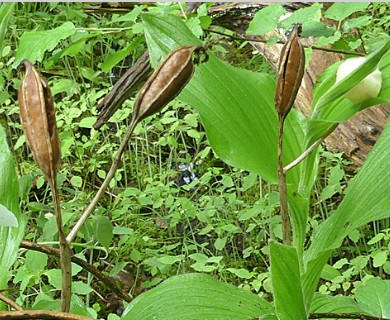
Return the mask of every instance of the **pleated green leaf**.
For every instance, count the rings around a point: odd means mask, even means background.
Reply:
[[[235,286],[224,283],[220,283],[211,276],[202,274],[186,274],[173,277],[154,288],[138,296],[127,308],[122,319],[127,320],[232,320],[246,320],[259,317],[267,314],[271,315],[274,314],[273,307],[265,300],[250,292],[239,289]]]
[[[9,276],[9,269],[15,261],[20,242],[24,234],[24,232],[26,221],[25,217],[21,214],[19,206],[19,192],[18,181],[12,156],[8,147],[4,130],[0,125],[0,204],[5,207],[14,214],[18,221],[18,227],[0,227],[0,290],[6,289]],[[4,306],[0,302],[0,311]]]
[[[322,269],[330,253],[341,245],[343,239],[353,230],[374,220],[378,220],[386,218],[390,216],[390,171],[388,168],[390,156],[390,122],[388,122],[380,138],[373,149],[369,154],[365,162],[357,174],[350,182],[344,198],[336,211],[327,220],[322,223],[315,229],[311,240],[312,244],[304,256],[304,261],[307,269],[304,279],[305,294],[310,301]]]
[[[219,60],[209,51],[209,62],[198,65],[192,79],[179,96],[178,99],[194,107],[199,113],[205,128],[208,139],[213,149],[222,160],[235,167],[257,173],[272,184],[277,184],[277,136],[278,120],[274,105],[275,82],[269,75],[245,70],[233,67]],[[172,50],[181,45],[197,45],[202,44],[191,32],[179,17],[168,14],[154,14],[148,13],[142,15],[146,39],[152,63],[155,67],[159,61]],[[289,163],[303,152],[304,132],[306,125],[306,118],[294,108],[288,116],[285,123],[284,158],[285,164]],[[307,216],[306,211],[308,199],[299,196],[290,198],[292,221],[294,231],[294,243],[303,243]],[[299,180],[300,165],[287,173],[288,192],[292,195],[297,188]]]
[[[210,142],[214,150],[224,161],[233,166],[260,174],[263,178],[272,183],[277,183],[277,135],[278,121],[273,102],[275,89],[275,82],[270,76],[233,67],[219,60],[211,52],[209,61],[196,67],[196,71],[192,79],[180,95],[179,99],[196,108],[200,115]],[[145,28],[145,34],[153,66],[172,50],[181,45],[193,44],[197,45],[202,44],[191,32],[180,18],[169,14],[154,14],[149,13],[141,15]],[[285,158],[286,163],[291,161],[302,152],[303,129],[306,124],[304,117],[294,110],[287,119],[286,127]],[[298,185],[298,170],[292,170],[288,178],[291,185]]]
[[[273,287],[274,300],[276,309],[276,313],[279,319],[288,320],[300,320],[307,319],[302,291],[298,257],[296,248],[288,246],[272,241],[270,245],[271,274]]]

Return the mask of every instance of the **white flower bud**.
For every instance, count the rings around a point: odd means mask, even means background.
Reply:
[[[357,104],[367,100],[371,98],[377,97],[379,93],[381,88],[382,82],[381,72],[377,69],[376,69],[359,83],[349,91],[346,93],[346,97],[353,102]],[[337,71],[336,84],[346,77],[361,65],[365,62],[366,58],[362,57],[357,58],[352,58],[347,60],[340,65]]]

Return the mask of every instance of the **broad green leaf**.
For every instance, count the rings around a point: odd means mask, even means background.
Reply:
[[[228,237],[225,237],[221,238],[217,238],[215,242],[214,241],[214,246],[218,251],[219,249],[219,251],[224,249],[226,244],[227,238]]]
[[[81,281],[75,281],[73,282],[72,283],[72,293],[82,295],[86,295],[92,292],[93,290],[90,285]]]
[[[345,236],[354,229],[373,220],[378,220],[390,216],[390,199],[388,195],[390,184],[390,172],[387,168],[390,155],[390,121],[383,132],[372,151],[354,179],[351,180],[345,196],[335,213],[334,213],[316,229],[312,238],[312,245],[308,251],[307,258],[315,257],[320,251],[337,248]]]
[[[46,60],[44,60],[44,64],[45,68],[49,68],[57,62],[61,57],[69,55],[70,56],[78,56],[80,52],[82,52],[86,42],[91,39],[101,36],[102,31],[87,32],[84,30],[78,30],[72,37],[69,41],[70,43],[62,50],[58,50],[50,57]]]
[[[122,15],[115,15],[112,17],[110,22],[107,23],[109,24],[114,24],[118,22],[136,22],[140,14],[144,8],[144,6],[139,6],[137,5],[129,12],[126,14]]]
[[[102,216],[98,215],[100,216],[95,216],[93,217],[94,223],[94,234],[96,238],[99,242],[101,244],[107,249],[108,249],[110,245],[113,238],[113,227],[111,222],[106,216]]]
[[[313,299],[312,304],[310,308],[310,313],[360,313],[363,311],[359,307],[355,300],[351,297],[339,296],[335,296],[337,297],[316,293]]]
[[[314,45],[319,46],[325,46],[329,44],[333,44],[337,42],[341,37],[341,35],[342,35],[340,31],[335,31],[332,35],[326,36],[320,36],[316,41],[314,44]]]
[[[268,74],[257,73],[233,67],[221,61],[209,51],[209,62],[198,65],[192,79],[179,96],[179,99],[196,108],[200,115],[209,141],[216,154],[227,163],[233,166],[256,173],[269,182],[277,184],[277,136],[278,120],[274,106],[275,82]],[[149,13],[141,15],[145,28],[145,35],[149,50],[151,61],[153,66],[172,50],[180,45],[191,44],[198,45],[202,43],[194,36],[181,19],[176,16],[168,14],[154,14]],[[284,162],[289,163],[303,152],[304,132],[306,125],[306,119],[294,108],[287,117],[285,125]],[[294,232],[294,242],[303,243],[307,217],[306,210],[308,198],[297,196],[291,198],[292,217]],[[288,173],[287,178],[290,194],[294,194],[298,184],[300,164]]]
[[[275,88],[275,82],[266,74],[256,73],[233,67],[220,61],[210,52],[210,61],[197,66],[195,74],[190,82],[179,96],[181,100],[193,106],[199,111],[202,121],[206,128],[206,133],[215,152],[226,162],[234,166],[250,171],[258,173],[271,183],[277,183],[277,131],[278,123],[273,101]],[[142,19],[145,25],[145,34],[149,49],[153,66],[173,49],[183,44],[201,44],[198,40],[178,17],[168,14],[149,14],[142,14]],[[287,119],[286,130],[286,162],[293,160],[295,156],[300,155],[305,120],[294,110]],[[291,180],[298,181],[296,170]]]
[[[271,273],[276,313],[279,319],[288,320],[298,320],[307,319],[302,292],[298,257],[297,250],[293,247],[288,246],[272,241],[270,244],[270,251]]]
[[[101,68],[106,73],[110,72],[113,67],[128,56],[136,47],[140,45],[143,39],[143,37],[137,37],[136,39],[131,42],[124,48],[118,51],[111,55],[102,63]]]
[[[79,176],[72,176],[72,178],[70,180],[71,184],[75,187],[77,188],[81,188],[83,183],[83,181],[81,177]]]
[[[8,27],[8,23],[10,18],[12,15],[15,5],[16,4],[11,2],[9,3],[2,3],[0,7],[0,56],[2,55],[5,35],[7,31]]]
[[[374,254],[373,255],[373,266],[376,268],[384,265],[387,260],[388,254],[388,252],[386,251],[379,251]]]
[[[93,308],[87,307],[85,303],[82,298],[77,295],[72,295],[70,310],[70,313],[88,317],[88,319],[97,319],[97,313]]]
[[[27,269],[33,273],[39,274],[44,271],[45,268],[47,264],[48,258],[48,256],[44,253],[32,251],[28,251],[26,254],[25,265]]]
[[[377,278],[373,278],[368,280],[364,285],[360,286],[356,289],[355,298],[359,305],[362,310],[366,312],[370,315],[380,318],[389,319],[390,317],[390,281]]]
[[[328,264],[325,264],[325,265],[321,273],[321,278],[325,280],[330,281],[337,277],[341,275],[341,274],[335,267]]]
[[[370,16],[365,15],[360,17],[349,19],[343,24],[343,29],[346,31],[348,31],[352,29],[353,28],[360,28],[366,26],[370,24],[373,18],[374,17]]]
[[[378,220],[386,218],[390,216],[390,200],[389,196],[390,184],[390,170],[388,170],[388,160],[390,157],[390,122],[388,122],[380,138],[373,149],[369,154],[365,162],[355,177],[351,180],[345,196],[338,208],[327,220],[322,223],[315,229],[311,240],[312,244],[304,256],[304,261],[306,268],[306,272],[304,277],[305,297],[310,301],[322,269],[332,250],[339,247],[343,239],[353,230],[374,220]]]
[[[50,30],[40,31],[32,31],[26,32],[21,36],[19,45],[13,66],[17,67],[23,59],[28,59],[31,63],[35,64],[36,61],[42,61],[46,51],[52,51],[58,44],[62,40],[67,38],[75,33],[76,29],[72,22],[68,21],[62,25],[56,28]]]
[[[95,123],[97,118],[93,116],[89,117],[86,117],[81,120],[78,125],[80,126],[78,127],[87,128],[92,128],[94,123]]]
[[[113,277],[119,274],[120,272],[124,270],[126,266],[131,262],[129,261],[127,262],[120,262],[116,263],[109,273],[111,277]]]
[[[47,277],[50,284],[55,288],[60,290],[62,286],[61,283],[62,283],[61,276],[61,270],[59,269],[52,269],[44,272],[44,273]]]
[[[18,221],[18,227],[0,227],[0,289],[6,289],[8,280],[8,270],[15,261],[20,242],[23,236],[26,223],[26,217],[21,214],[19,204],[19,190],[18,181],[12,156],[7,144],[4,129],[0,125],[0,203],[15,215]],[[4,307],[0,302],[0,310]]]
[[[241,215],[240,213],[238,220],[241,221],[245,221],[251,219],[260,215],[262,208],[262,206],[260,205],[254,205],[253,207],[249,209],[245,209]]]
[[[57,79],[55,83],[51,86],[52,95],[54,96],[58,94],[59,93],[65,92],[70,96],[75,91],[77,87],[77,83],[72,79],[59,78],[61,79]]]
[[[242,191],[245,192],[252,187],[256,185],[256,183],[258,180],[258,176],[256,174],[252,173],[249,174],[249,175],[243,178],[243,180]]]
[[[18,223],[17,219],[14,214],[1,204],[0,205],[0,226],[5,227],[18,227]]]
[[[249,24],[249,26],[246,32],[248,34],[253,34],[258,35],[265,34],[274,30],[277,25],[279,19],[286,11],[280,3],[274,3],[267,6],[263,9],[259,10],[255,15]]]
[[[367,245],[372,245],[378,242],[384,238],[385,236],[385,234],[383,233],[379,233],[375,235],[372,239],[367,242]]]
[[[323,4],[317,3],[313,3],[313,4],[307,7],[302,8],[295,11],[288,17],[280,22],[280,25],[284,28],[289,28],[291,27],[293,23],[300,23],[305,28],[306,24],[310,24],[316,21],[316,22],[320,21],[321,17],[322,17],[321,10],[323,6]]]
[[[31,188],[33,184],[32,182],[34,177],[33,174],[27,174],[20,177],[19,182],[19,196],[22,201],[26,201],[29,194]]]
[[[53,300],[51,297],[51,300],[47,299],[41,299],[35,302],[32,308],[32,309],[41,310],[59,310],[60,308],[61,301],[59,300]]]
[[[208,319],[219,320],[226,320],[230,319],[241,320],[246,320],[268,314],[275,314],[272,306],[266,301],[256,295],[225,283],[220,283],[210,276],[202,274],[186,274],[173,277],[154,288],[142,294],[132,301],[125,311],[122,319],[127,320],[150,320],[154,319],[165,320],[204,320]]]
[[[335,20],[340,21],[344,20],[346,18],[352,14],[356,12],[362,11],[366,9],[370,3],[368,2],[337,2],[328,8],[324,14],[324,17]]]
[[[168,256],[163,256],[159,258],[158,259],[160,263],[167,265],[171,265],[176,263],[182,260],[182,256],[180,255],[176,256],[172,256],[166,255]]]
[[[342,258],[344,259],[341,259],[334,264],[333,267],[337,269],[341,269],[344,265],[348,263],[348,260],[346,258]]]
[[[326,38],[324,37],[329,37],[334,34],[336,28],[327,26],[324,22],[318,21],[308,21],[307,23],[302,26],[302,32],[301,37],[304,38],[311,37],[309,36],[316,37],[321,37]]]
[[[249,279],[253,277],[253,274],[251,273],[247,270],[243,268],[235,269],[237,268],[227,268],[226,270],[236,275],[237,277],[245,279]]]
[[[189,255],[189,259],[190,258],[198,262],[205,263],[207,262],[208,258],[205,254],[201,253],[196,253]]]

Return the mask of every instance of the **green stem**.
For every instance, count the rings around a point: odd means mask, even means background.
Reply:
[[[298,157],[293,161],[284,167],[283,170],[285,173],[290,170],[301,162],[313,152],[324,140],[324,138],[321,138],[316,141],[307,149]]]

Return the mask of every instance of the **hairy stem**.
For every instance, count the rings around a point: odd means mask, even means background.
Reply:
[[[289,245],[291,244],[291,228],[288,210],[288,198],[287,191],[286,174],[283,168],[283,139],[284,119],[279,119],[278,140],[278,184],[280,199],[280,210],[282,221],[282,225],[283,243]]]
[[[137,122],[133,119],[127,131],[113,160],[112,164],[108,173],[106,177],[95,196],[78,221],[66,238],[67,242],[69,243],[73,242],[77,234],[82,227],[85,222],[96,206],[108,187],[110,182],[115,175],[115,173],[119,165],[120,159],[128,144],[128,142],[133,132]]]

